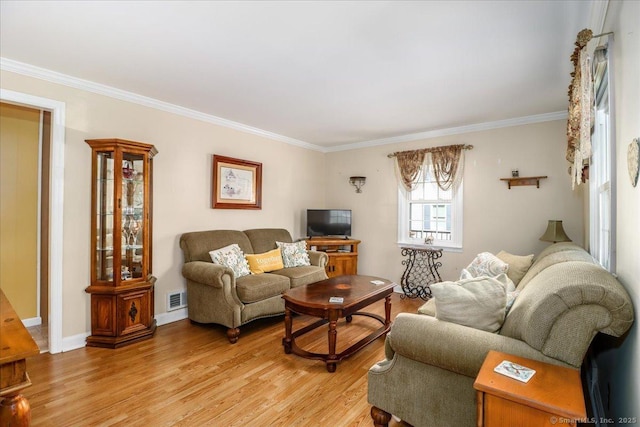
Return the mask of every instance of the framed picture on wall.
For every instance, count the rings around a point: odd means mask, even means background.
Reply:
[[[255,162],[216,155],[213,156],[212,203],[212,208],[217,209],[261,209],[262,164]]]

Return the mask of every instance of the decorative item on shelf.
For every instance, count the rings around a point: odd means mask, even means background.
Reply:
[[[519,170],[517,169],[513,169],[511,172],[512,179],[513,178],[518,178],[519,176]]]
[[[124,160],[123,163],[122,173],[124,178],[127,179],[132,179],[136,173],[136,172],[132,165],[132,162],[128,160]]]
[[[350,184],[354,186],[356,189],[356,193],[362,193],[361,187],[364,186],[364,185],[366,181],[366,177],[362,176],[353,176],[349,178],[349,180]]]
[[[547,228],[545,232],[538,240],[551,242],[555,243],[560,242],[570,242],[571,240],[566,234],[563,228],[561,220],[549,220]]]
[[[636,138],[629,144],[628,148],[627,159],[629,176],[633,187],[636,187],[638,181],[639,173],[640,142],[640,138]]]

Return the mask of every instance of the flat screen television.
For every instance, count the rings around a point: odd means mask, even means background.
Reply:
[[[342,236],[346,238],[351,235],[351,227],[352,215],[351,210],[341,209],[307,209],[307,234],[309,237],[320,236]]]

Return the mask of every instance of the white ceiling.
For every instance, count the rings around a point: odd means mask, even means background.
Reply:
[[[240,1],[218,2],[196,1],[84,1],[0,1],[0,56],[8,61],[27,64],[183,107],[236,125],[245,126],[329,150],[432,131],[566,111],[571,67],[570,57],[577,32],[590,24],[593,1],[362,1],[348,2]]]

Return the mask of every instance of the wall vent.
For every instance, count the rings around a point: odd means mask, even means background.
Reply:
[[[187,307],[186,291],[175,291],[167,295],[167,311],[171,311]]]

